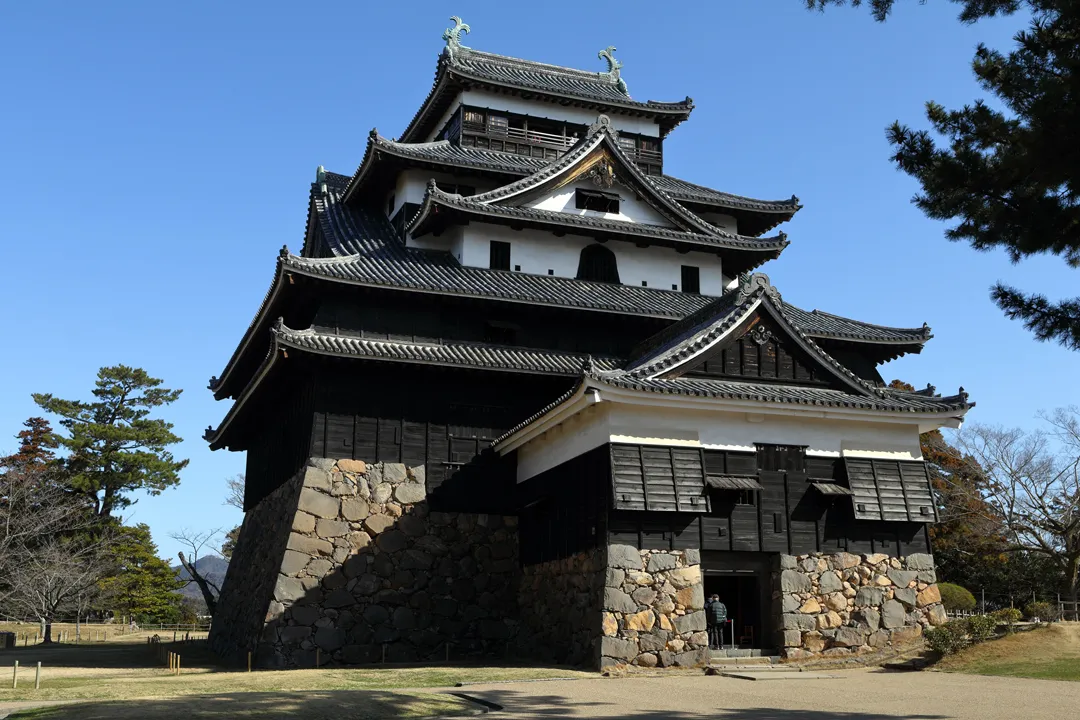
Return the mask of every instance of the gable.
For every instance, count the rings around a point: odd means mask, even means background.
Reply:
[[[716,234],[716,229],[663,194],[644,178],[639,168],[627,158],[610,131],[608,118],[602,116],[584,139],[558,161],[524,179],[473,198],[476,202],[563,212],[570,210],[578,212],[573,202],[573,190],[581,188],[599,192],[616,193],[628,204],[629,213],[617,219],[711,235]]]
[[[589,180],[579,177],[573,181],[535,198],[531,198],[523,205],[534,209],[615,220],[672,228],[676,226],[634,192],[623,186],[616,183],[611,188],[601,188]],[[613,198],[617,203],[619,212],[607,212],[579,207],[581,196],[600,195]]]
[[[800,348],[785,330],[774,321],[759,312],[754,314],[727,340],[716,345],[664,377],[669,378],[685,376],[759,381],[763,380],[810,385],[832,386],[833,375],[814,358]]]

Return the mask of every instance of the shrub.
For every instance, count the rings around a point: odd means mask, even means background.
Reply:
[[[987,615],[975,615],[967,619],[967,629],[969,638],[972,644],[983,642],[990,639],[995,635],[998,622],[995,618]]]
[[[961,586],[950,583],[938,583],[938,587],[945,609],[950,612],[963,611],[970,611],[974,609],[976,605],[976,601],[971,592]]]
[[[929,628],[924,633],[927,643],[931,649],[943,655],[949,655],[964,649],[969,643],[967,632],[967,622],[954,620],[940,626]]]
[[[1006,625],[1006,633],[1013,633],[1013,625],[1021,619],[1022,615],[1020,610],[1016,608],[1011,607],[1001,609],[993,612],[991,616],[998,622]]]
[[[1023,613],[1026,618],[1030,620],[1037,620],[1045,622],[1052,622],[1059,619],[1059,609],[1056,604],[1048,602],[1039,601],[1039,602],[1028,603],[1023,609]]]

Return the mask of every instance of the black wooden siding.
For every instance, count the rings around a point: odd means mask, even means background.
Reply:
[[[936,508],[925,463],[921,461],[857,458],[846,458],[845,462],[848,481],[853,492],[854,515],[858,519],[909,522],[932,522],[937,519]]]
[[[613,508],[619,510],[642,510],[672,512],[706,512],[708,508],[704,482],[704,465],[701,449],[689,448],[612,444],[610,454],[612,473]]]
[[[499,344],[626,357],[640,340],[660,330],[670,322],[664,320],[532,305],[499,303],[476,298],[439,297],[439,303],[432,303],[429,297],[398,293],[391,295],[372,289],[354,289],[350,291],[339,291],[324,298],[314,318],[306,321],[329,331],[337,329],[372,339],[435,342],[441,340],[492,342],[492,324],[499,328]]]
[[[517,504],[519,508],[519,537],[521,563],[527,565],[561,559],[598,545],[607,534],[606,523],[610,483],[610,451],[605,444],[542,473],[517,486]]]
[[[680,549],[699,548],[704,551],[763,552],[799,554],[817,552],[887,553],[894,556],[930,551],[925,523],[871,522],[854,520],[849,497],[827,498],[810,486],[812,481],[833,480],[843,477],[843,464],[839,458],[806,457],[803,447],[760,445],[756,453],[703,450],[706,474],[755,476],[764,489],[755,494],[726,490],[708,490],[711,512],[701,514],[645,512],[640,508],[623,509],[616,505],[609,516],[610,541],[651,549]],[[741,504],[748,499],[754,504]]]
[[[377,361],[332,359],[298,353],[286,359],[260,396],[260,403],[244,409],[249,418],[248,458],[245,503],[249,508],[298,471],[309,457],[345,458],[426,466],[428,491],[449,509],[468,508],[478,512],[512,512],[513,473],[503,461],[484,453],[494,438],[569,388],[572,378],[515,375],[511,373],[396,365]]]
[[[687,376],[751,379],[765,379],[815,385],[827,383],[816,371],[817,362],[809,358],[806,353],[785,338],[786,331],[778,329],[771,323],[759,318],[747,326],[747,333],[723,347],[712,350],[686,372]]]
[[[260,417],[264,424],[257,432],[252,432],[248,445],[245,474],[244,509],[249,510],[274,489],[295,475],[305,464],[310,455],[308,430],[314,402],[315,384],[310,377],[300,377],[286,372],[279,375],[275,393],[262,395],[249,410]]]

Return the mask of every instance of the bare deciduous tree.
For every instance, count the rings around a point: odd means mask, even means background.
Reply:
[[[240,473],[232,477],[226,479],[227,489],[227,496],[224,504],[229,505],[238,509],[244,511],[245,474]]]
[[[957,437],[960,447],[979,463],[988,480],[982,492],[991,510],[1003,520],[1010,550],[1036,553],[1049,558],[1062,573],[1066,590],[1074,602],[1080,592],[1080,411],[1071,407],[1043,416],[1052,429],[1031,431],[976,425],[965,428]]]
[[[212,616],[215,612],[217,599],[220,594],[220,587],[215,583],[200,573],[197,567],[199,555],[221,532],[220,528],[204,532],[197,532],[185,529],[170,535],[173,539],[184,543],[191,549],[190,558],[182,551],[177,554],[182,566],[192,581],[198,586],[206,604],[208,613]]]
[[[5,603],[23,617],[37,617],[44,625],[44,643],[51,643],[51,624],[58,616],[81,611],[98,590],[98,584],[111,568],[106,550],[109,542],[107,538],[62,538],[54,537],[32,547],[23,547],[16,553],[8,570],[12,589]]]

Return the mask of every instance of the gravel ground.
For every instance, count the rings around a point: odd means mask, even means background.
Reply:
[[[491,718],[529,717],[553,718],[618,717],[633,720],[720,718],[729,720],[891,720],[897,718],[928,720],[955,718],[966,720],[1058,720],[1080,717],[1080,683],[981,676],[936,672],[894,673],[871,670],[838,671],[839,679],[754,681],[696,675],[633,677],[471,686],[461,689],[467,694],[503,706],[506,710],[485,716]]]

